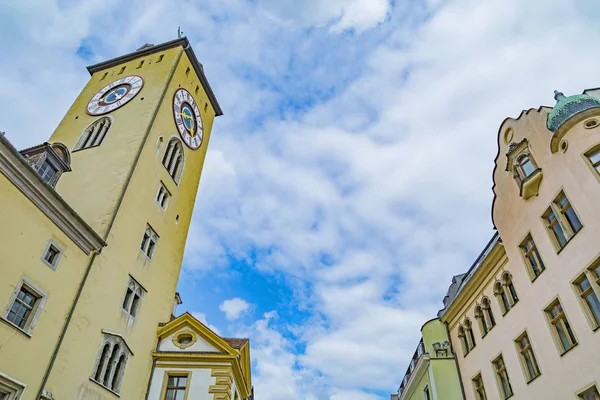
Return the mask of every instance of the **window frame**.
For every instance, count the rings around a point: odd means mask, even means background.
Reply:
[[[23,333],[30,338],[38,321],[45,304],[48,296],[46,292],[44,291],[30,279],[23,275],[19,280],[8,302],[0,319],[2,320],[18,331]],[[23,287],[25,287],[27,291],[36,296],[36,300],[27,317],[23,328],[8,319],[8,315],[12,307]]]
[[[476,400],[487,400],[487,394],[485,389],[485,385],[480,370],[471,380],[474,389],[475,395]],[[478,385],[478,382],[482,383],[480,384],[482,385]],[[481,389],[482,392],[478,391]]]
[[[591,159],[591,155],[598,153],[600,156],[600,143],[594,145],[583,153],[582,156],[585,160],[586,163],[591,170],[595,177],[600,181],[600,160],[597,165]]]
[[[113,117],[108,115],[104,115],[98,117],[84,128],[74,146],[71,152],[72,153],[101,146],[106,140],[114,122]],[[91,144],[87,145],[91,138]],[[98,130],[94,132],[97,126]]]
[[[89,379],[105,389],[119,396],[128,362],[133,355],[129,347],[121,335],[102,330],[103,337],[93,369]],[[108,352],[105,351],[108,345]]]
[[[521,241],[519,245],[519,249],[525,266],[532,282],[533,282],[546,270],[545,263],[544,263],[539,250],[531,232],[528,232],[524,238]],[[534,267],[531,262],[529,256],[533,256],[537,263],[537,268],[540,272],[536,275]],[[534,245],[528,250],[526,249],[526,245],[530,243]]]
[[[600,399],[600,389],[596,382],[595,382],[591,384],[590,384],[577,392],[577,398],[580,400],[586,400],[585,395],[595,390],[596,393],[591,393],[597,395],[596,399]]]
[[[424,400],[432,400],[431,397],[430,393],[429,386],[428,387],[427,383],[423,389],[423,394]]]
[[[561,188],[540,217],[547,233],[554,247],[557,254],[561,252],[570,242],[584,227],[582,220],[570,199],[566,194],[564,188]],[[576,232],[573,228],[569,219],[566,215],[567,206],[571,208],[580,225],[579,229]],[[564,244],[561,243],[554,229],[557,224],[564,239]],[[567,205],[563,206],[560,206],[559,201],[563,196],[567,201]],[[551,215],[555,218],[552,222],[550,219]]]
[[[139,314],[141,303],[147,291],[133,276],[129,275],[128,283],[127,283],[124,297],[120,307],[122,313],[124,313],[128,317],[130,321],[134,321]],[[137,301],[134,306],[135,296],[139,297]],[[131,291],[131,295],[129,294]]]
[[[493,371],[498,388],[501,399],[506,400],[514,395],[514,391],[511,384],[510,379],[502,353],[501,353],[491,361]],[[510,394],[507,395],[504,389],[501,379],[500,374],[503,372],[506,377],[506,380]],[[500,368],[504,371],[501,371],[497,367],[496,363],[497,363],[501,360],[503,368]]]
[[[0,372],[0,393],[6,396],[3,400],[17,400],[21,399],[22,395],[26,389],[27,385],[19,381],[4,373]]]
[[[575,333],[569,320],[560,297],[555,297],[543,310],[549,328],[560,355],[562,356],[574,348],[579,344]],[[560,305],[562,311],[557,314],[562,314],[570,329],[568,329],[573,337],[572,338],[567,333],[567,338],[571,345],[569,348],[564,348],[563,344],[554,321],[560,318],[559,316],[555,317],[551,316],[550,312],[556,305]],[[566,325],[563,324],[563,329],[566,333]]]
[[[524,330],[518,337],[514,339],[514,341],[518,356],[524,375],[526,383],[528,384],[539,377],[541,374],[541,370],[530,338],[528,334],[527,330]],[[527,353],[528,351],[532,366],[535,374],[532,376],[527,365],[527,361],[524,353]],[[528,344],[524,347],[526,348],[521,347],[521,341],[526,338]]]
[[[597,319],[589,304],[586,297],[590,292],[594,294],[599,301],[600,299],[600,256],[597,256],[593,261],[575,276],[571,283],[575,294],[579,300],[580,305],[589,324],[591,329],[594,331],[600,330],[600,314]],[[584,278],[588,280],[591,287],[582,292],[579,284]]]
[[[62,247],[57,244],[54,240],[50,240],[46,246],[42,254],[41,261],[47,266],[53,270],[56,270],[60,261],[61,261],[64,251]],[[57,252],[53,261],[54,262],[50,262],[45,258],[51,248],[54,248]]]
[[[171,178],[178,187],[180,183],[185,169],[185,147],[182,142],[178,137],[173,135],[169,139],[166,144],[161,163]],[[180,162],[178,162],[178,158],[180,158]]]
[[[171,193],[166,186],[163,181],[160,181],[159,186],[156,197],[155,196],[155,201],[163,212],[166,212],[170,199],[172,195]],[[161,200],[161,194],[163,195]],[[164,201],[164,205],[162,204]]]
[[[169,370],[164,372],[163,381],[161,392],[160,399],[161,400],[167,399],[166,398],[168,387],[168,383],[169,377],[173,376],[182,377],[187,377],[186,385],[182,400],[187,400],[189,395],[190,383],[192,375],[191,371],[181,370]],[[178,397],[176,400],[180,400]]]
[[[144,257],[150,261],[154,258],[158,241],[160,237],[152,227],[148,224],[147,224],[143,234],[141,244],[140,242],[139,250],[144,256]],[[149,237],[146,240],[146,235]],[[152,247],[149,246],[152,244]]]

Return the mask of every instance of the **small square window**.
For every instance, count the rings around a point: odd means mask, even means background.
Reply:
[[[198,95],[199,91],[199,86],[196,86],[195,90],[195,94]]]
[[[164,57],[164,55],[159,55],[159,56],[156,62],[158,63],[162,61]]]
[[[105,72],[102,76],[100,80],[103,80],[107,77],[108,73],[108,72]]]
[[[119,74],[123,74],[126,68],[127,67],[123,66],[118,73]]]
[[[144,60],[143,60],[138,64],[137,69],[143,68],[142,67],[144,63]]]
[[[52,241],[50,241],[47,246],[45,250],[43,255],[42,260],[46,265],[55,270],[62,256],[62,250]]]
[[[188,67],[185,72],[185,75],[188,76],[190,72],[190,68]]]

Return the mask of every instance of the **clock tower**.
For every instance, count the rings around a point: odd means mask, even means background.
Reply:
[[[223,113],[186,37],[158,45],[146,45],[135,52],[88,67],[91,77],[50,138],[49,143],[62,143],[70,150],[70,172],[62,175],[56,184],[56,191],[107,244],[101,251],[90,256],[81,268],[82,278],[60,334],[38,393],[52,393],[55,399],[143,399],[153,363],[152,352],[156,347],[158,326],[170,320],[188,231],[214,118]]]

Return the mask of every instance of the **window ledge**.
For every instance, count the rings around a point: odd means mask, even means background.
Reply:
[[[562,357],[572,350],[573,349],[577,347],[578,345],[578,343],[576,343],[568,349],[562,352],[560,355]]]
[[[520,194],[523,198],[525,200],[529,199],[530,197],[537,196],[539,192],[539,188],[543,177],[541,169],[538,168],[529,176],[524,180],[521,186]]]
[[[25,336],[30,339],[32,336],[32,334],[26,331],[13,323],[4,317],[0,317],[1,322],[2,321],[17,331]]]
[[[528,385],[534,381],[541,376],[541,371],[540,373],[526,382],[527,386]]]
[[[577,234],[583,229],[583,225],[581,228],[570,237],[566,240],[565,244],[557,250],[557,255],[561,253],[567,246],[572,240],[573,238],[577,236]]]
[[[97,385],[101,387],[107,391],[120,398],[120,394],[116,392],[111,389],[108,388],[101,383],[97,381],[91,377],[88,379],[93,382]]]
[[[546,269],[545,268],[540,272],[541,273],[537,275],[533,274],[534,276],[531,281],[532,283],[536,281],[543,273]]]

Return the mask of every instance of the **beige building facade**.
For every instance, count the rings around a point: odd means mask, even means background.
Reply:
[[[448,325],[451,341],[455,349],[466,399],[513,399],[600,400],[600,376],[600,213],[600,91],[592,89],[580,95],[566,97],[560,93],[556,94],[557,103],[554,108],[543,107],[524,111],[517,119],[507,118],[500,127],[498,135],[498,154],[495,161],[492,216],[497,232],[467,274],[456,276],[440,313],[441,320]]]

